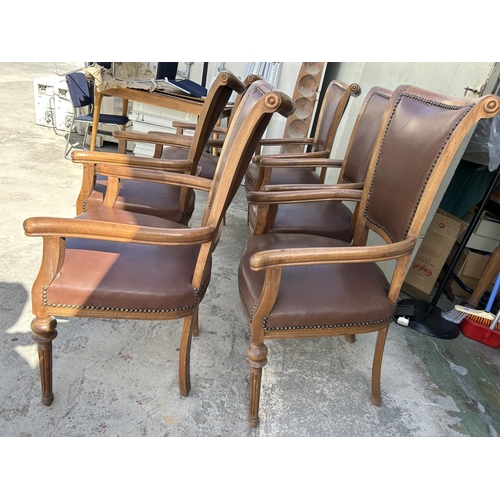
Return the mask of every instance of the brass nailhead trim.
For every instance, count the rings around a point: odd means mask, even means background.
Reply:
[[[250,324],[253,320],[253,313],[254,313],[257,306],[257,302],[256,301],[254,305],[251,313],[249,312],[242,294],[240,289],[239,287],[239,292],[240,300],[243,306],[244,312]]]
[[[437,106],[442,108],[455,110],[464,109],[464,113],[455,124],[443,144],[430,170],[419,197],[419,202],[427,183],[427,182],[433,171],[436,164],[451,136],[456,128],[474,106],[464,106],[448,105],[403,92],[392,110],[387,126],[384,132],[381,148],[386,138],[387,133],[397,108],[403,97],[406,97],[413,100],[424,103],[431,106]],[[392,242],[396,242],[394,238],[385,227],[382,226],[368,217],[368,207],[373,185],[373,180],[368,193],[368,198],[364,213],[364,216],[374,225],[381,228],[390,238]],[[415,211],[414,212],[405,231],[405,237],[408,232],[414,217]],[[378,169],[380,160],[380,149],[378,156],[373,179]]]
[[[193,305],[180,308],[164,309],[144,309],[122,308],[93,305],[84,306],[65,304],[55,304],[47,302],[47,291],[48,287],[43,287],[42,294],[43,307],[73,308],[72,309],[92,310],[113,311],[123,312],[142,313],[150,314],[157,313],[166,313],[183,311],[194,308],[199,303],[201,294],[198,293],[198,289],[192,288],[195,295],[195,301]]]
[[[393,316],[376,321],[364,322],[360,322],[341,324],[317,325],[290,326],[274,327],[267,327],[268,317],[265,317],[262,324],[263,329],[267,331],[276,331],[297,330],[320,329],[331,329],[352,327],[356,327],[376,325],[392,320]]]

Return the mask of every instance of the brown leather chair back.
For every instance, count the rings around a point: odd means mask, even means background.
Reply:
[[[392,91],[379,87],[373,87],[367,94],[361,107],[350,138],[346,153],[345,158],[339,177],[342,182],[351,183],[361,183],[365,181],[368,167],[378,131],[382,123],[383,114],[385,109],[388,104]]]
[[[430,91],[407,85],[398,87],[394,92],[384,114],[383,125],[379,131],[367,178],[357,226],[354,243],[364,239],[360,232],[360,226],[364,225],[376,231],[388,242],[397,242],[409,237],[417,238],[429,209],[451,161],[465,136],[473,124],[481,118],[492,116],[498,109],[498,101],[489,96],[481,100],[472,101],[466,98],[444,96]]]
[[[224,109],[227,105],[232,92],[235,91],[239,94],[243,93],[246,87],[234,74],[228,71],[222,71],[217,77],[211,86],[207,95],[206,100],[198,120],[201,125],[196,127],[188,158],[193,160],[193,165],[196,168],[205,147]]]
[[[240,100],[238,108],[233,111],[231,124],[222,149],[217,168],[215,172],[204,219],[209,224],[219,225],[226,210],[229,206],[241,183],[247,167],[263,134],[275,112],[279,113],[286,117],[292,113],[295,109],[293,101],[286,95],[276,90],[271,84],[264,80],[258,80],[251,84]],[[219,210],[217,220],[210,220],[212,209],[217,206],[221,199],[223,204],[223,210]],[[224,178],[230,178],[231,182],[225,187],[221,186]],[[234,173],[229,176],[227,169]],[[234,131],[238,129],[238,135]]]
[[[353,84],[349,85],[337,80],[332,80],[328,86],[321,106],[313,142],[312,151],[318,151],[331,150],[339,125],[348,103],[351,96],[359,94],[360,88],[358,84]],[[297,103],[298,108],[300,105],[300,99]]]

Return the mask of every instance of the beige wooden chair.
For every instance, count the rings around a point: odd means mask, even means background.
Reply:
[[[381,365],[388,329],[392,321],[401,286],[414,248],[437,191],[457,150],[465,136],[480,118],[492,118],[500,109],[500,97],[490,95],[476,99],[447,96],[404,84],[395,90],[385,111],[375,144],[363,190],[333,189],[331,198],[359,201],[353,244],[317,235],[275,233],[250,236],[239,267],[239,286],[242,306],[250,326],[251,340],[247,350],[247,361],[250,367],[249,425],[257,426],[259,422],[259,406],[262,371],[267,362],[267,348],[265,342],[272,339],[320,337],[343,335],[353,343],[355,335],[378,331],[372,369],[372,405],[381,406]],[[395,260],[394,272],[390,278],[386,277],[376,262]],[[385,243],[367,247],[368,231],[376,232]]]
[[[213,180],[204,179],[197,176],[102,161],[94,163],[95,172],[109,178],[104,202],[72,219],[49,217],[34,217],[23,222],[26,235],[43,237],[43,252],[40,270],[32,288],[32,309],[35,316],[32,322],[33,339],[38,344],[43,404],[50,405],[53,401],[52,376],[52,342],[56,337],[57,317],[84,317],[97,319],[150,320],[168,320],[184,318],[179,355],[179,388],[182,395],[187,396],[190,389],[190,374],[189,367],[191,338],[198,333],[198,309],[210,281],[212,255],[220,237],[223,215],[240,184],[251,156],[273,113],[278,112],[287,117],[295,109],[292,100],[265,82],[256,82],[246,93],[232,121]],[[145,214],[126,211],[116,207],[120,184],[126,180],[199,189],[208,192],[204,215],[199,227],[189,228],[179,223]]]

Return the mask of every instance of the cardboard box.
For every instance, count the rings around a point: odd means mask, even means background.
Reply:
[[[466,245],[467,248],[478,250],[491,253],[500,245],[500,221],[493,217],[489,217],[489,213],[485,212],[482,217],[473,233],[471,235]],[[463,218],[466,222],[470,222],[474,215],[468,212]]]
[[[413,261],[408,270],[405,280],[403,284],[402,291],[415,298],[421,300],[429,301],[431,293],[440,273],[453,246],[458,237],[467,226],[466,222],[438,209],[425,235],[418,251]]]
[[[467,248],[465,248],[457,263],[455,269],[455,273],[460,280],[468,287],[473,290],[474,290],[490,258],[491,254],[483,254]],[[469,298],[471,294],[466,291],[452,278],[450,281],[450,292],[455,296]],[[487,290],[491,291],[493,287],[494,281],[493,279]]]

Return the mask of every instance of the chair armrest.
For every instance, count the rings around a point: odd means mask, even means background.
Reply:
[[[298,203],[302,203],[333,200],[359,202],[364,192],[361,190],[345,188],[339,185],[331,185],[333,186],[324,185],[318,186],[323,189],[307,189],[307,185],[304,185],[304,189],[301,188],[293,190],[257,191],[251,191],[247,193],[247,202],[259,205],[268,205]]]
[[[209,139],[206,144],[206,146],[214,147],[218,148],[222,148],[222,147],[224,144],[224,140],[222,139]]]
[[[227,134],[229,128],[225,127],[216,126],[215,128],[214,126],[213,133],[216,134]]]
[[[71,157],[73,162],[90,163],[95,163],[118,164],[124,166],[133,166],[152,169],[163,170],[190,171],[192,167],[192,161],[187,159],[183,160],[172,160],[156,158],[143,157],[125,154],[81,151],[82,150],[74,150]]]
[[[115,177],[121,179],[148,181],[185,187],[205,191],[209,191],[212,184],[212,180],[193,175],[188,175],[181,173],[169,172],[162,170],[153,170],[122,165],[98,164],[96,167],[96,173],[110,177]]]
[[[71,219],[51,217],[33,217],[24,221],[23,227],[27,236],[55,237],[64,238],[80,238],[122,242],[130,242],[157,245],[192,245],[210,242],[215,230],[212,225],[199,228],[160,228],[81,219]]]
[[[184,130],[195,130],[196,126],[196,124],[187,122],[177,121],[172,121],[172,127],[178,129],[178,133],[181,133],[183,129]]]
[[[182,147],[190,148],[192,139],[190,136],[185,136],[180,134],[152,132],[146,133],[131,132],[116,130],[118,131],[113,131],[113,137],[122,140],[149,143]]]
[[[178,133],[181,130],[195,130],[197,125],[193,123],[178,121],[173,121],[172,123],[172,127],[178,129]],[[213,130],[213,133],[218,134],[227,134],[228,129],[225,127],[216,126]]]
[[[297,144],[310,145],[314,142],[313,138],[309,138],[266,138],[262,139],[259,143],[260,146],[283,145],[293,145]]]
[[[312,158],[328,158],[330,153],[329,149],[316,152],[296,153],[284,153],[270,154],[258,155],[254,156],[253,161],[255,163],[264,161],[264,159],[276,160],[281,159],[289,159]],[[341,163],[343,161],[337,160]]]
[[[285,249],[267,250],[258,252],[252,255],[250,259],[250,268],[256,271],[261,271],[266,269],[295,266],[310,265],[319,265],[337,263],[354,263],[377,262],[401,258],[411,254],[416,242],[416,238],[409,238],[404,241],[385,245],[362,247],[316,248]]]
[[[312,190],[337,189],[347,189],[352,190],[354,189],[362,191],[364,187],[364,183],[343,183],[339,184],[297,184],[267,185],[263,186],[261,192],[291,191]]]
[[[300,157],[292,157],[288,158],[276,157],[263,157],[259,165],[264,168],[302,168],[306,167],[311,168],[322,168],[326,167],[331,168],[331,167],[338,168],[342,166],[342,160],[318,157],[318,158],[301,155]]]

